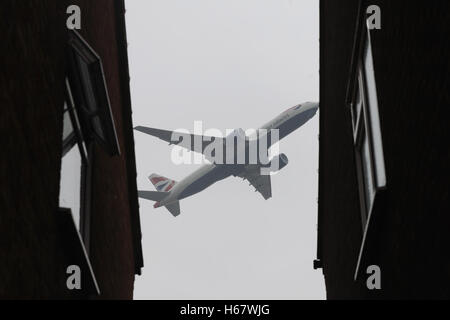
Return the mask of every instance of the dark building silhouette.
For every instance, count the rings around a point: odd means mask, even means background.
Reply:
[[[450,2],[446,1],[348,1],[321,0],[320,5],[320,134],[318,240],[318,255],[314,267],[323,269],[328,299],[391,299],[450,298],[450,233],[449,182],[448,167],[450,162],[448,109],[450,105],[449,74],[450,43],[448,39]],[[366,281],[375,271],[366,268],[373,265],[380,267],[381,289],[368,290]],[[366,11],[372,5],[379,6],[381,17],[381,29],[374,29],[373,7]]]
[[[0,32],[2,41],[0,77],[0,144],[2,149],[0,163],[0,298],[63,299],[77,298],[132,299],[135,274],[140,274],[143,264],[136,182],[136,171],[130,97],[124,1],[98,0],[44,1],[40,0],[6,1],[0,3]],[[81,10],[81,29],[74,31],[66,28],[67,8],[76,4]],[[77,283],[76,274],[81,275],[81,289],[73,288]],[[80,268],[78,273],[71,266]]]

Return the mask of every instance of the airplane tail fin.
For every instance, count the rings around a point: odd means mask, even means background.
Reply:
[[[177,182],[173,180],[167,178],[156,174],[149,175],[150,182],[154,185],[157,191],[138,191],[139,198],[143,198],[148,200],[155,201],[154,208],[161,207],[161,202],[165,199],[170,195],[170,191]],[[180,214],[180,206],[179,201],[175,201],[165,205],[166,209],[175,217]]]
[[[174,180],[169,179],[165,177],[161,176],[157,174],[153,174],[149,176],[149,178],[150,182],[154,185],[157,191],[162,192],[169,192],[177,182]]]

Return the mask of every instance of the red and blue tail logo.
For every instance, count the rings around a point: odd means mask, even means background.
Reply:
[[[149,178],[150,182],[154,185],[157,191],[162,192],[169,192],[173,187],[176,183],[176,181],[167,178],[156,174],[152,174]]]

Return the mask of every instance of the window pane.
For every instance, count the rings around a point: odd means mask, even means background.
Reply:
[[[70,208],[72,211],[73,217],[78,230],[80,225],[80,198],[81,176],[81,167],[82,163],[81,156],[79,152],[79,148],[73,148],[62,158],[59,202],[59,206],[65,208]]]
[[[63,142],[66,141],[66,140],[74,131],[72,123],[69,112],[67,109],[67,106],[65,102],[64,109],[65,110],[63,117],[63,134],[62,138]]]
[[[363,59],[365,78],[366,82],[367,96],[368,103],[371,105],[377,105],[376,87],[374,74],[374,70],[372,52],[370,41],[367,39],[364,50],[364,55]]]
[[[365,196],[366,212],[369,213],[370,211],[371,205],[374,199],[376,191],[374,187],[374,182],[372,172],[372,165],[370,153],[370,150],[367,133],[365,131],[362,138],[361,153],[363,173],[364,184]]]
[[[85,97],[87,105],[86,108],[92,112],[98,112],[98,106],[96,98],[94,92],[93,84],[92,82],[88,64],[78,56],[78,60],[82,77],[83,89],[84,89]],[[102,128],[102,124],[98,116],[94,116],[91,121],[92,123],[92,127],[96,134],[103,140],[105,140],[105,136]]]
[[[365,44],[363,60],[367,99],[368,106],[367,107],[367,112],[371,115],[368,119],[370,122],[370,126],[373,139],[374,156],[378,187],[384,187],[386,184],[386,180],[384,162],[384,156],[383,152],[381,131],[378,107],[377,94],[373,60],[370,38],[368,37]]]

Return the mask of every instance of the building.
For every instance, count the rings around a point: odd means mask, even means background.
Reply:
[[[131,113],[124,0],[101,0],[41,1],[36,0],[18,1],[5,0],[0,5],[0,33],[3,44],[0,74],[0,119],[2,155],[0,161],[1,178],[0,187],[0,298],[53,299],[132,299],[135,275],[140,273],[143,266],[139,212],[137,196],[135,155]],[[81,13],[81,30],[71,30],[67,27],[68,7],[77,5]]]
[[[369,1],[349,0],[345,1],[321,0],[320,6],[320,109],[318,247],[315,268],[323,270],[328,299],[450,299],[450,234],[449,181],[448,168],[450,161],[447,110],[450,104],[449,87],[449,68],[450,44],[447,39],[450,22],[446,14],[450,8],[449,1]],[[373,19],[376,11],[381,19],[381,29],[377,29]],[[374,274],[379,275],[381,289],[373,288]]]

